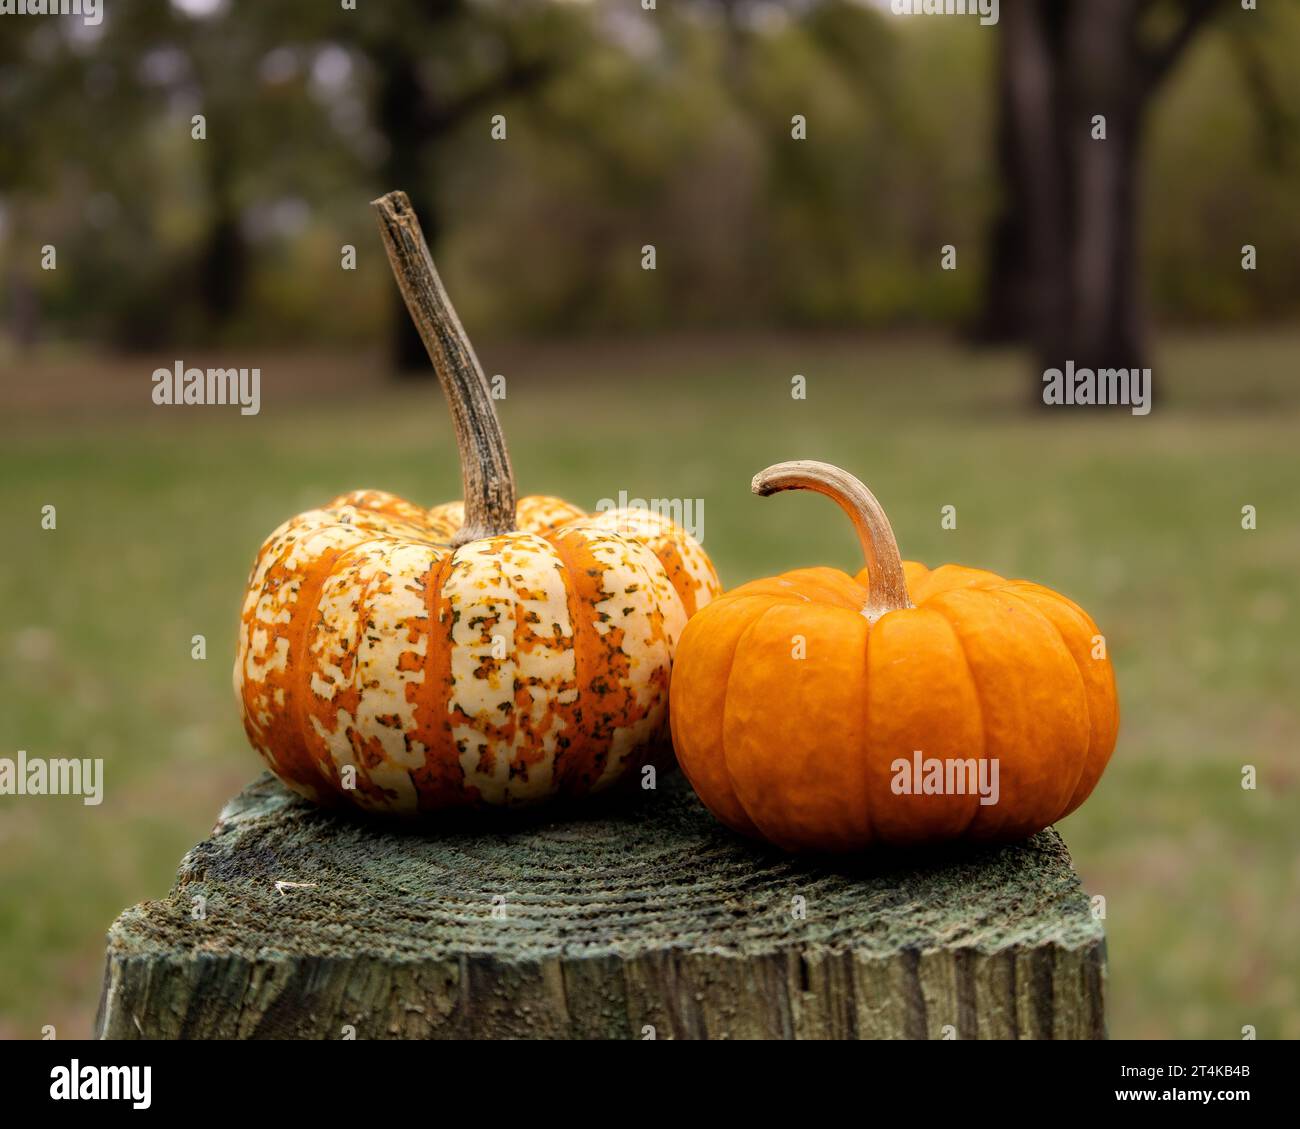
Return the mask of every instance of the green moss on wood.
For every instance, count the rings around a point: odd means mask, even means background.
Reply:
[[[575,812],[453,823],[433,831],[370,824],[313,809],[265,775],[225,807],[210,838],[186,855],[169,897],[129,909],[111,926],[100,1028],[104,1037],[341,1037],[347,1023],[362,1037],[641,1037],[647,1025],[660,1037],[941,1037],[950,1024],[960,1037],[1096,1037],[1103,1034],[1104,941],[1059,835],[1050,829],[1014,846],[877,854],[852,862],[798,859],[739,839],[713,820],[678,777],[653,792]],[[314,883],[277,892],[276,881]],[[204,899],[204,920],[194,918],[195,897]]]

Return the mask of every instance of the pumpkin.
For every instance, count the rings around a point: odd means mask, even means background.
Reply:
[[[678,762],[705,805],[728,827],[793,851],[852,851],[875,844],[900,845],[962,839],[989,841],[1025,838],[1078,808],[1095,786],[1115,746],[1118,716],[1114,675],[1096,624],[1078,605],[1044,586],[950,563],[935,569],[901,559],[888,519],[872,493],[850,474],[824,463],[794,462],[772,466],[755,476],[752,490],[763,496],[790,489],[814,490],[835,500],[854,521],[867,564],[855,578],[830,567],[805,568],[742,585],[709,604],[688,625],[680,642],[671,690],[671,726]]]
[[[462,466],[464,500],[428,509],[380,490],[355,491],[288,520],[264,542],[253,565],[242,612],[234,680],[248,738],[274,773],[291,789],[322,804],[346,804],[377,813],[411,813],[490,805],[527,805],[553,797],[596,793],[628,777],[669,747],[667,713],[670,669],[677,640],[689,616],[721,591],[712,565],[698,543],[676,523],[649,510],[611,510],[592,516],[556,497],[536,496],[518,499],[507,450],[482,370],[438,278],[416,218],[402,193],[374,201],[389,258],[451,407]]]

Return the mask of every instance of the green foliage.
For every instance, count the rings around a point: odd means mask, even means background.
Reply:
[[[1168,320],[1238,323],[1296,317],[1300,303],[1300,142],[1300,73],[1293,64],[1300,37],[1300,8],[1279,5],[1206,38],[1175,77],[1152,122],[1145,190],[1145,250],[1152,277],[1153,308]],[[1258,248],[1258,267],[1253,273],[1241,270],[1241,248],[1248,243]]]
[[[162,0],[110,6],[101,36],[73,36],[67,22],[11,20],[0,48],[0,267],[11,315],[23,289],[37,292],[44,334],[151,348],[165,341],[376,341],[384,331],[392,298],[366,202],[383,190],[404,186],[422,200],[439,259],[468,321],[512,333],[745,325],[890,326],[960,322],[976,309],[997,185],[994,152],[994,63],[1000,30],[965,20],[902,20],[850,0],[802,4],[782,18],[723,20],[723,6],[703,0],[649,12],[621,3],[560,4],[547,0],[402,0],[346,12],[334,4],[233,2],[212,19],[192,19]],[[1167,319],[1240,321],[1300,314],[1300,224],[1293,143],[1300,88],[1291,60],[1300,46],[1300,13],[1286,10],[1222,22],[1200,38],[1151,114],[1145,166],[1144,246],[1155,311]],[[1240,272],[1239,246],[1260,244],[1261,270]],[[358,247],[357,274],[338,271],[338,247]],[[39,247],[58,246],[60,270],[38,270]],[[958,271],[937,269],[942,245],[958,247]],[[207,115],[208,140],[190,140],[190,115]],[[490,139],[490,117],[507,115],[508,141]],[[657,271],[640,270],[642,245],[658,248]],[[792,115],[807,117],[807,141],[791,138]]]

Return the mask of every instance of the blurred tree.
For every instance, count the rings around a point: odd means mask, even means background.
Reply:
[[[1145,300],[1139,278],[1138,211],[1139,150],[1150,103],[1190,44],[1229,0],[1012,0],[1001,7],[999,160],[1003,192],[1002,209],[992,231],[991,271],[979,334],[987,339],[1029,342],[1045,364],[1059,366],[1069,359],[1088,367],[1132,367],[1146,361]],[[1094,117],[1105,116],[1105,140],[1094,139]]]
[[[1300,5],[1224,20],[1176,84],[1161,81],[1210,16],[1187,0],[1006,0],[1001,30],[990,34],[968,19],[896,20],[879,0],[693,0],[648,11],[626,0],[365,0],[354,10],[318,0],[137,0],[108,7],[98,30],[67,20],[13,20],[0,38],[0,323],[18,339],[67,337],[137,349],[247,341],[324,345],[389,340],[410,373],[430,371],[375,242],[366,200],[396,186],[413,194],[462,313],[486,335],[769,327],[934,327],[968,323],[982,303],[989,334],[1050,347],[1109,335],[1129,350],[1142,328],[1135,227],[1140,230],[1153,315],[1165,321],[1252,322],[1300,315],[1300,224],[1288,154],[1300,111],[1300,73],[1287,66],[1300,41]],[[1268,232],[1260,270],[1202,269]],[[1150,208],[1139,226],[1134,198],[1139,134]],[[961,246],[961,271],[935,270],[936,247]],[[988,158],[1000,96],[1002,177]],[[1074,297],[1087,284],[1097,318],[1086,326]],[[1109,115],[1106,143],[1088,136],[1093,111]],[[40,270],[40,247],[58,245],[59,270]],[[508,117],[508,144],[489,136],[495,113]],[[640,247],[660,247],[657,270],[641,270]],[[358,249],[355,272],[339,270],[342,244]],[[206,141],[190,140],[192,114],[207,116]],[[998,238],[987,239],[1002,182]],[[807,123],[806,139],[791,136],[794,114]],[[1136,14],[1129,41],[1117,13]]]
[[[0,295],[4,300],[11,337],[19,348],[30,348],[41,333],[42,306],[40,301],[38,251],[48,241],[32,230],[40,202],[56,190],[59,160],[46,139],[53,133],[59,136],[76,135],[83,116],[75,102],[59,95],[80,80],[82,69],[55,25],[43,20],[9,20],[0,41],[0,106],[6,110],[0,129],[0,235],[9,253],[0,274]]]
[[[374,79],[373,124],[383,138],[385,148],[378,172],[381,190],[405,189],[420,219],[425,235],[435,253],[442,228],[440,202],[434,188],[441,165],[449,160],[448,143],[458,130],[478,116],[486,133],[492,115],[508,109],[511,100],[534,93],[562,67],[582,38],[575,15],[543,0],[438,0],[434,3],[400,0],[366,10],[351,43],[367,57]],[[427,353],[401,301],[394,298],[390,335],[391,357],[399,375],[432,378]]]

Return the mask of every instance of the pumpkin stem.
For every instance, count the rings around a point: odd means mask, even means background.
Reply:
[[[886,613],[911,607],[898,546],[889,521],[879,502],[866,486],[846,471],[824,462],[800,460],[773,465],[755,475],[752,482],[753,493],[764,496],[791,489],[806,489],[825,495],[837,503],[852,520],[864,553],[869,579],[869,597],[861,612],[872,624]]]
[[[409,312],[430,357],[451,410],[461,465],[465,521],[451,542],[455,546],[515,529],[516,486],[505,440],[480,363],[438,276],[420,225],[406,194],[397,190],[373,201],[388,258]]]

